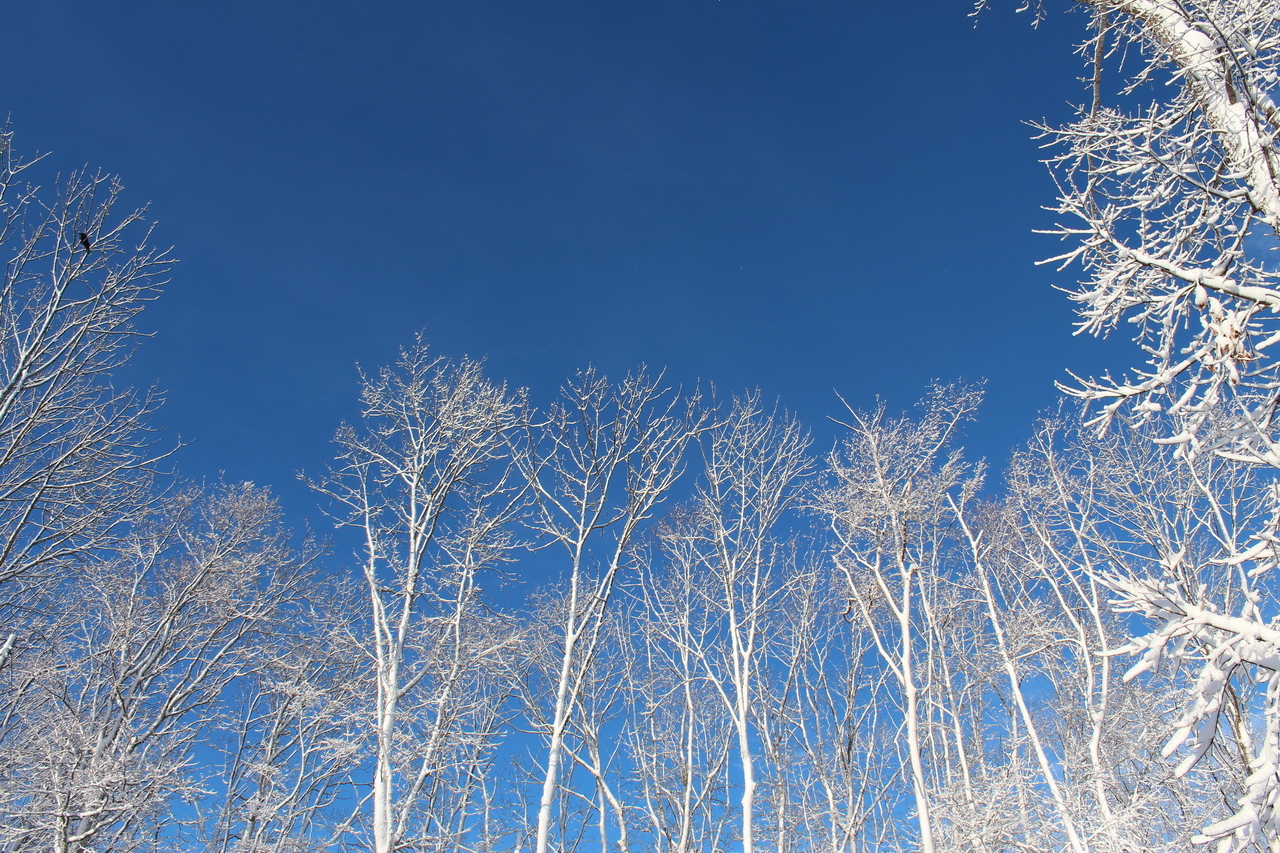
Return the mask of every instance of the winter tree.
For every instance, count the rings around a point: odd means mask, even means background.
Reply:
[[[771,731],[772,641],[792,583],[800,582],[795,549],[783,524],[801,496],[804,483],[814,464],[807,454],[809,437],[793,418],[763,410],[756,395],[737,400],[723,419],[700,439],[704,466],[693,498],[657,531],[658,561],[646,574],[641,619],[651,677],[674,704],[663,714],[658,697],[635,697],[647,713],[656,714],[678,739],[679,750],[635,743],[636,762],[647,769],[646,787],[665,801],[656,828],[678,849],[715,840],[729,828],[720,821],[732,818],[742,850],[788,849],[788,809],[776,807],[788,799],[783,785],[768,785],[768,747],[779,739]],[[734,776],[735,798],[724,782]],[[695,753],[707,767],[694,766]]]
[[[1155,430],[1154,440],[1174,445],[1201,491],[1217,507],[1199,542],[1181,542],[1154,566],[1131,554],[1096,568],[1093,578],[1116,593],[1121,608],[1154,619],[1157,629],[1129,646],[1143,655],[1138,669],[1154,669],[1161,657],[1198,661],[1199,687],[1168,750],[1189,746],[1179,770],[1185,773],[1208,755],[1224,728],[1233,684],[1244,690],[1241,708],[1264,709],[1261,737],[1249,740],[1248,779],[1233,817],[1205,826],[1200,841],[1218,840],[1222,850],[1280,846],[1280,824],[1275,813],[1280,747],[1280,694],[1268,656],[1275,640],[1262,589],[1271,566],[1276,497],[1252,491],[1247,501],[1216,480],[1231,482],[1238,472],[1202,469],[1196,460],[1205,453],[1244,463],[1280,468],[1275,419],[1280,398],[1280,364],[1269,351],[1280,338],[1280,270],[1273,253],[1280,245],[1280,154],[1275,144],[1280,115],[1272,96],[1280,77],[1280,15],[1269,0],[1084,0],[1093,33],[1082,52],[1088,62],[1091,95],[1065,127],[1042,126],[1059,191],[1055,232],[1071,245],[1053,260],[1067,267],[1078,261],[1086,274],[1076,293],[1081,331],[1104,335],[1124,319],[1135,326],[1146,364],[1126,375],[1078,380],[1064,389],[1095,406],[1089,424],[1104,429],[1116,419]],[[1214,565],[1230,566],[1236,594],[1219,596],[1198,577]],[[1237,732],[1241,737],[1255,714],[1241,709]],[[1208,564],[1191,556],[1206,552]]]
[[[977,390],[939,388],[925,404],[924,416],[918,421],[889,418],[883,406],[871,412],[850,411],[849,434],[841,451],[831,456],[833,482],[819,501],[819,510],[829,521],[835,540],[835,561],[845,578],[850,610],[863,621],[895,692],[875,697],[874,701],[898,704],[902,715],[904,760],[909,776],[920,850],[934,853],[937,835],[926,735],[928,709],[922,698],[933,687],[928,680],[933,673],[922,659],[932,627],[926,600],[942,576],[949,535],[947,495],[954,490],[972,491],[979,481],[952,446],[957,429],[973,415],[981,396]]]
[[[361,597],[358,589],[342,581],[313,582],[304,599],[287,608],[287,619],[278,619],[269,635],[261,636],[249,647],[246,671],[226,692],[218,729],[207,741],[220,754],[218,796],[210,798],[204,811],[203,844],[207,853],[293,853],[323,847],[341,838],[359,806],[356,772],[362,753],[371,743],[363,709],[374,688],[373,669],[358,640]]]
[[[1054,723],[1048,734],[1060,740],[1062,784],[1090,844],[1104,848],[1184,849],[1202,825],[1216,823],[1231,814],[1223,806],[1239,798],[1248,770],[1253,715],[1237,713],[1250,701],[1249,674],[1237,668],[1226,686],[1228,724],[1195,766],[1164,763],[1162,756],[1194,684],[1199,658],[1212,648],[1188,636],[1165,650],[1172,665],[1139,680],[1122,657],[1135,622],[1116,603],[1114,579],[1153,578],[1215,610],[1238,606],[1241,577],[1229,559],[1256,530],[1257,512],[1270,500],[1253,467],[1205,454],[1191,461],[1145,436],[1126,432],[1100,437],[1062,420],[1046,420],[1012,466],[1003,522],[989,517],[983,522],[992,544],[983,560],[989,584],[1004,604],[1000,619],[1034,608],[1040,629],[1049,628],[1043,647],[1049,651],[1017,663],[1052,686],[1023,696],[1028,703],[1049,702],[1044,718]]]
[[[99,547],[73,583],[58,589],[59,614],[39,624],[37,639],[0,674],[0,847],[8,851],[51,850],[59,852],[156,850],[177,842],[185,825],[194,831],[195,807],[206,795],[209,770],[199,754],[220,728],[223,694],[238,678],[261,664],[254,650],[287,620],[286,607],[300,605],[310,582],[309,559],[290,550],[273,501],[260,489],[227,486],[208,496],[192,490],[164,500],[154,512],[136,519],[111,553]]]
[[[522,506],[523,489],[513,476],[511,440],[525,420],[523,397],[485,379],[480,363],[468,359],[457,363],[432,355],[420,338],[395,364],[363,379],[363,427],[343,426],[337,435],[338,465],[317,488],[340,506],[339,523],[359,531],[366,608],[360,642],[376,668],[364,712],[371,743],[369,815],[353,821],[364,844],[377,852],[450,849],[471,832],[471,821],[482,802],[482,782],[501,724],[500,708],[510,680],[506,671],[516,635],[505,621],[488,615],[480,599],[481,573],[503,562],[515,542],[509,525]]]
[[[25,176],[39,160],[24,160],[12,149],[13,134],[7,127],[0,131],[0,247],[5,253],[0,285],[0,666],[24,645],[23,624],[42,607],[40,601],[97,547],[110,547],[121,519],[146,504],[150,491],[147,470],[156,457],[145,424],[156,398],[112,388],[108,374],[128,357],[137,333],[131,322],[158,290],[172,262],[166,253],[146,247],[151,232],[144,224],[144,211],[118,212],[121,182],[101,173],[73,172],[47,190],[25,183]]]
[[[542,627],[551,633],[550,665],[525,693],[528,722],[540,741],[540,795],[532,832],[535,853],[549,853],[557,810],[572,787],[564,778],[573,771],[574,735],[585,731],[576,724],[592,691],[592,677],[610,616],[610,606],[619,575],[636,563],[637,537],[683,471],[685,447],[703,430],[707,417],[696,394],[688,398],[663,386],[661,379],[639,371],[614,384],[594,370],[586,370],[565,385],[559,400],[542,423],[531,425],[523,452],[516,456],[536,507],[529,523],[540,545],[557,549],[565,563],[555,623]],[[605,841],[608,819],[625,823],[607,789],[602,766],[594,760],[583,766],[595,786],[600,786],[599,827]]]
[[[1120,416],[1142,421],[1164,411],[1175,431],[1170,440],[1186,443],[1191,453],[1206,449],[1279,465],[1273,421],[1280,396],[1280,377],[1269,349],[1280,337],[1274,316],[1280,308],[1280,268],[1272,251],[1280,247],[1280,158],[1273,141],[1280,128],[1280,113],[1271,97],[1280,75],[1280,26],[1273,3],[1258,0],[1085,0],[1094,34],[1086,49],[1093,91],[1071,124],[1042,127],[1060,193],[1054,211],[1062,217],[1053,232],[1073,245],[1051,261],[1067,266],[1078,261],[1087,275],[1073,297],[1079,306],[1080,331],[1104,335],[1123,320],[1133,324],[1147,363],[1125,378],[1102,377],[1063,387],[1101,406],[1093,421],[1101,426]]]

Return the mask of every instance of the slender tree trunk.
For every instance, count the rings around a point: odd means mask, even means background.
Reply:
[[[917,567],[911,566],[903,570],[903,598],[899,616],[901,650],[900,654],[909,758],[911,764],[913,789],[917,810],[917,821],[920,832],[920,848],[923,853],[934,853],[933,824],[923,763],[920,739],[919,706],[919,689],[915,683],[913,667],[913,632],[911,622],[913,589]]]

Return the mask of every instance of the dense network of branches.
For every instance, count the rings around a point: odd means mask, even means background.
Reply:
[[[1083,49],[1091,95],[1068,126],[1041,126],[1057,181],[1063,267],[1080,266],[1080,330],[1098,334],[1132,321],[1147,362],[1125,376],[1079,380],[1066,389],[1093,408],[1043,421],[993,488],[957,444],[982,399],[979,387],[937,386],[911,415],[848,407],[837,447],[822,453],[796,418],[750,394],[726,400],[673,387],[643,369],[618,379],[583,370],[547,408],[487,377],[481,362],[437,356],[420,337],[394,364],[362,378],[360,420],[338,430],[333,468],[311,482],[356,550],[322,564],[314,546],[291,538],[269,493],[247,484],[189,488],[155,471],[145,423],[154,401],[109,385],[169,262],[132,234],[143,215],[115,216],[116,181],[76,172],[47,194],[18,180],[27,168],[0,133],[0,462],[0,853],[285,852],[372,850],[376,853],[836,851],[1173,851],[1210,843],[1220,851],[1280,851],[1280,633],[1273,580],[1280,556],[1279,362],[1269,354],[1280,337],[1280,185],[1277,154],[1280,10],[1264,0],[1081,0],[1093,29]]]
[[[1091,92],[1072,124],[1041,127],[1060,195],[1051,209],[1062,217],[1053,232],[1072,245],[1050,261],[1066,267],[1078,261],[1087,275],[1075,293],[1082,333],[1106,334],[1123,321],[1133,324],[1147,364],[1123,376],[1084,379],[1063,388],[1101,406],[1092,422],[1104,426],[1119,416],[1143,422],[1160,413],[1170,440],[1185,443],[1190,453],[1208,449],[1278,465],[1275,422],[1280,380],[1272,348],[1280,338],[1280,254],[1280,152],[1275,148],[1280,112],[1272,98],[1280,73],[1280,23],[1269,0],[1086,0],[1094,35],[1081,49],[1088,62]]]

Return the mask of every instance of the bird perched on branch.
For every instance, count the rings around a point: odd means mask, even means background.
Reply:
[[[87,253],[93,250],[87,234],[84,232],[79,232],[79,241]]]

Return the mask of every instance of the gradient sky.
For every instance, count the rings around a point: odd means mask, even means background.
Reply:
[[[1064,120],[1083,93],[1073,43],[1084,36],[1085,17],[1059,7],[1038,30],[1007,1],[974,26],[966,0],[879,3],[759,0],[304,2],[224,0],[215,3],[31,1],[6,4],[0,47],[0,110],[10,114],[19,152],[53,151],[49,163],[65,171],[86,163],[123,176],[127,206],[149,203],[158,241],[181,259],[164,296],[140,320],[154,334],[122,377],[168,392],[158,424],[190,444],[176,457],[183,474],[271,484],[295,520],[313,515],[314,501],[294,476],[324,469],[337,423],[356,416],[356,364],[376,369],[423,328],[439,353],[487,357],[492,376],[531,388],[535,402],[547,402],[563,377],[589,362],[615,374],[644,361],[680,382],[713,381],[725,393],[756,386],[800,415],[828,445],[839,393],[856,406],[909,406],[933,379],[988,379],[989,401],[966,443],[998,467],[1056,397],[1053,381],[1134,359],[1128,344],[1073,338],[1071,304],[1052,284],[1071,285],[1076,274],[1032,266],[1060,245],[1031,231],[1049,225],[1053,188],[1026,119]]]

